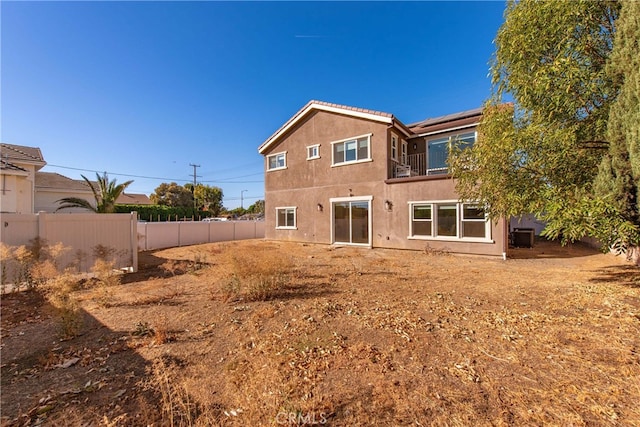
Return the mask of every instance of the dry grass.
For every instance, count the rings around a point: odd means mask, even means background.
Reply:
[[[47,383],[46,392],[58,405],[30,421],[80,420],[72,424],[139,425],[420,425],[451,426],[484,425],[640,425],[640,272],[618,259],[576,246],[563,250],[541,244],[534,252],[516,251],[517,259],[502,261],[423,252],[406,252],[249,241],[164,250],[150,254],[148,271],[124,277],[125,285],[113,287],[113,305],[100,305],[89,289],[74,293],[82,308],[101,324],[65,344],[82,350],[76,375],[71,368],[63,373],[104,385],[99,390],[68,396],[62,383]],[[31,372],[34,381],[3,367],[3,394],[34,395],[34,408],[45,393],[34,387],[40,374]],[[106,354],[132,357],[129,363],[95,365]],[[174,260],[184,266],[202,264],[196,269],[150,270]],[[119,338],[98,338],[103,324],[111,331],[128,331]],[[54,350],[41,360],[61,360]],[[128,372],[141,372],[135,381]]]
[[[227,272],[223,275],[222,298],[227,301],[264,301],[275,298],[284,293],[289,282],[290,271],[293,265],[287,256],[267,248],[258,252],[240,252],[228,251],[223,261],[227,266]]]

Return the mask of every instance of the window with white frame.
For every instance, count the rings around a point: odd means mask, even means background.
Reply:
[[[307,160],[310,160],[320,158],[319,149],[320,145],[316,143],[316,145],[307,146]]]
[[[277,207],[276,210],[276,229],[296,229],[296,207]]]
[[[339,141],[332,142],[332,165],[338,165],[368,161],[371,159],[370,154],[370,134]]]
[[[461,238],[486,238],[486,223],[487,221],[484,209],[481,206],[472,204],[463,204],[462,207],[461,230]]]
[[[458,208],[457,204],[454,203],[450,204],[435,204],[436,219],[435,236],[438,237],[458,237]]]
[[[452,144],[462,149],[469,148],[475,143],[476,137],[476,132],[469,132],[431,140],[427,141],[428,159],[428,169],[427,171],[429,175],[438,174],[444,174],[448,173],[448,157]]]
[[[269,171],[281,169],[286,169],[286,152],[281,152],[279,153],[275,153],[271,155],[267,156],[267,170]]]
[[[412,209],[411,216],[411,236],[432,236],[432,215],[431,210],[432,208],[431,204],[415,204],[410,208]]]
[[[401,143],[401,163],[406,165],[408,162],[408,146],[407,142],[403,140]]]
[[[391,134],[391,159],[397,161],[398,159],[398,136],[394,134]]]
[[[486,241],[491,238],[490,222],[487,217],[484,209],[479,204],[468,203],[446,202],[410,202],[410,230],[409,237],[420,239],[467,240]]]

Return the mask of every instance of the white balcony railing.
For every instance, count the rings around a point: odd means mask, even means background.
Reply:
[[[389,165],[389,178],[403,178],[419,176],[430,176],[448,174],[448,167],[428,168],[427,160],[425,153],[418,153],[405,156],[403,161],[390,160]]]

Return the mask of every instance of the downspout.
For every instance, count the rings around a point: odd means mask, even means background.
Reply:
[[[4,195],[6,194],[6,174],[2,174],[2,186],[1,190],[3,196]],[[8,155],[5,153],[3,157],[4,157],[5,160],[4,160],[8,165]]]
[[[508,235],[509,231],[508,222],[506,218],[503,218],[503,237],[502,241],[503,249],[502,257],[505,262],[507,259],[507,254],[509,237]]]
[[[34,166],[33,173],[33,174],[31,182],[31,200],[30,213],[35,213],[35,175],[36,171]]]

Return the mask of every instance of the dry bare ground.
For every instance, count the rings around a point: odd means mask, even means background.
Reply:
[[[563,249],[542,241],[533,250],[519,249],[507,261],[424,252],[350,248],[261,241],[244,241],[170,249],[142,254],[140,272],[123,276],[120,284],[107,289],[86,288],[72,293],[81,308],[83,322],[78,336],[62,340],[58,338],[59,316],[37,292],[23,292],[2,297],[2,425],[337,425],[447,425],[640,425],[640,272],[622,260],[578,245]]]

